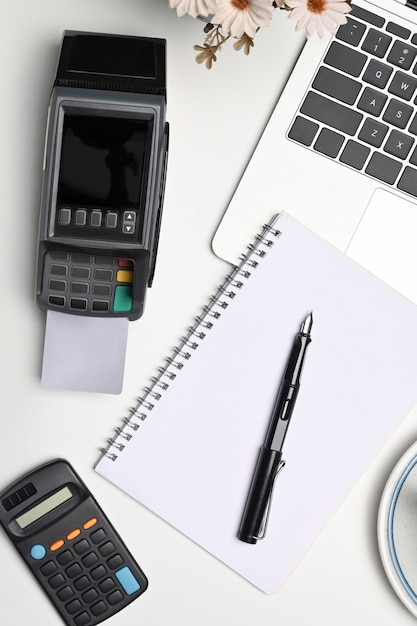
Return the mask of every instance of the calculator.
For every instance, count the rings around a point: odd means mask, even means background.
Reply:
[[[68,462],[62,459],[56,459],[37,468],[23,476],[0,494],[0,524],[52,602],[66,624],[73,626],[94,626],[116,613],[141,595],[148,586],[147,578],[86,486]]]
[[[166,45],[163,39],[115,35],[66,30],[63,34],[62,43],[48,109],[43,165],[38,242],[36,300],[40,310],[94,317],[128,317],[130,321],[140,318],[143,313],[147,289],[153,283],[162,216],[168,153],[169,125],[166,121]]]

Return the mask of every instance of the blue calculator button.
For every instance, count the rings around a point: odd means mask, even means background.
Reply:
[[[42,560],[46,555],[46,549],[43,545],[39,544],[36,544],[31,547],[30,552],[31,557],[36,560]]]
[[[140,589],[140,585],[139,583],[128,566],[126,566],[115,572],[116,579],[117,578],[124,590],[127,595],[131,595]]]

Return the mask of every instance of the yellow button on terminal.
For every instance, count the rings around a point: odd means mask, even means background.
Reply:
[[[116,276],[117,281],[123,283],[132,283],[133,281],[133,271],[127,270],[118,270]]]

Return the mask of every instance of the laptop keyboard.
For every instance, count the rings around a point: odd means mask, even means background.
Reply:
[[[417,197],[417,34],[380,16],[355,6],[348,18],[348,23],[340,27],[335,35],[303,101],[288,133],[289,138],[359,171]]]

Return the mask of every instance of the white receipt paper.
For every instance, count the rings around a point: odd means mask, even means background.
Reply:
[[[43,387],[48,388],[116,394],[122,391],[129,321],[126,317],[110,318],[102,318],[73,315],[48,310],[47,315],[41,380]]]

